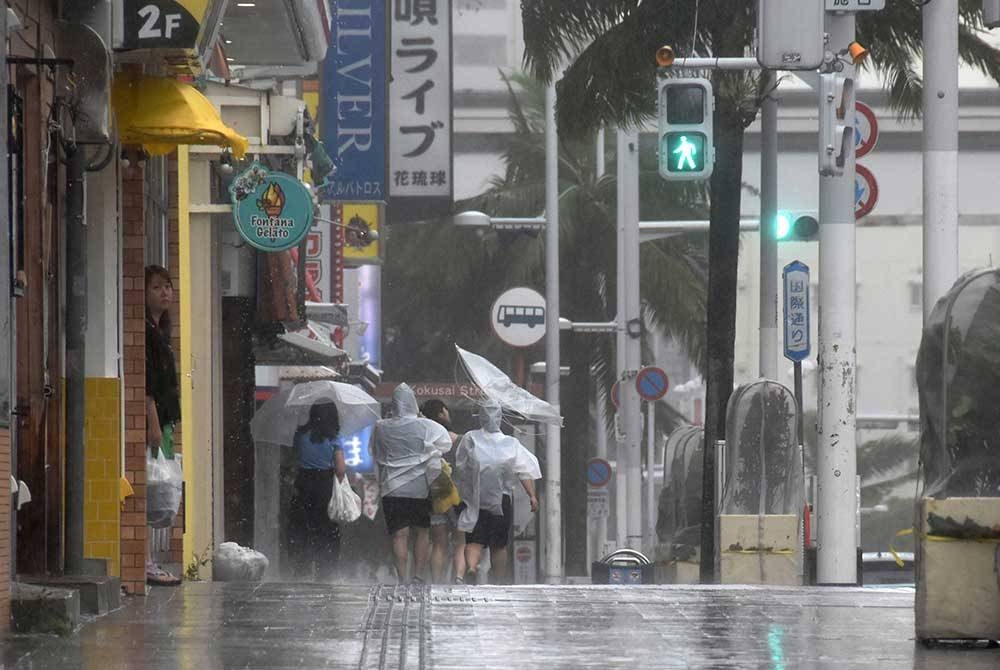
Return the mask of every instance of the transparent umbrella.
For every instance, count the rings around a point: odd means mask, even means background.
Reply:
[[[251,432],[255,441],[292,447],[296,430],[308,420],[310,407],[317,402],[328,401],[337,405],[340,422],[340,435],[352,435],[373,424],[381,418],[379,402],[360,388],[347,384],[330,380],[317,380],[298,384],[273,396],[258,409],[251,421]]]
[[[470,379],[479,387],[483,394],[497,402],[503,410],[516,414],[527,420],[562,426],[562,418],[555,407],[518,386],[505,374],[484,357],[462,349],[456,345],[459,358]]]

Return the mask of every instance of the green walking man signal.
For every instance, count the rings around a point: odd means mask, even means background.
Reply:
[[[697,78],[690,79],[666,78],[660,80],[658,97],[659,173],[665,180],[687,180],[706,179],[711,176],[714,163],[714,147],[712,143],[712,117],[714,105],[712,86],[708,80]]]

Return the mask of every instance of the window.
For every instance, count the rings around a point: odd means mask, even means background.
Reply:
[[[157,156],[146,159],[144,174],[145,183],[144,192],[145,235],[146,245],[145,250],[146,264],[157,264],[169,269],[167,157]]]

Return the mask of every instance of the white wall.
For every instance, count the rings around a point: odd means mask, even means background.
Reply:
[[[86,377],[119,377],[120,331],[120,231],[117,210],[118,189],[117,161],[112,160],[111,164],[100,172],[86,173],[87,252],[88,258],[87,323],[85,369]]]

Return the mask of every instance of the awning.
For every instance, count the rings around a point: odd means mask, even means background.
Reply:
[[[141,144],[151,155],[163,155],[171,152],[179,145],[214,145],[231,148],[234,157],[243,158],[250,144],[246,138],[224,124],[212,103],[193,86],[171,78],[133,75],[120,72],[115,79],[112,90],[112,102],[117,118],[119,140],[123,143]]]

